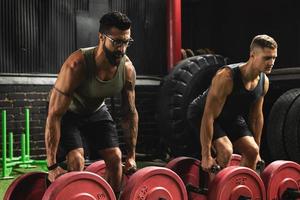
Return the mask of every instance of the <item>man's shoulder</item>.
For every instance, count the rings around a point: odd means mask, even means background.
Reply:
[[[124,60],[125,58],[124,67],[126,71],[127,72],[135,72],[135,68],[133,64],[129,58],[129,57],[125,55],[125,56]]]
[[[226,65],[227,66],[223,66],[220,70],[219,69],[215,75],[215,79],[216,79],[223,82],[223,81],[227,82],[225,81],[232,81],[233,77],[233,73],[232,68]]]
[[[232,92],[233,86],[233,74],[231,69],[226,67],[223,68],[217,72],[213,79],[211,87],[214,90],[222,91],[224,93],[229,94]]]
[[[128,56],[126,55],[124,56],[125,62],[125,67],[131,67],[129,68],[134,67],[132,62]]]
[[[81,71],[85,69],[85,60],[84,55],[80,52],[82,51],[78,50],[69,55],[69,56],[64,63],[62,67],[63,68],[68,69],[74,71],[78,71],[83,72]]]

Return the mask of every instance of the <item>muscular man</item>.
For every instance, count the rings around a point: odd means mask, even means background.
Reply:
[[[112,12],[104,15],[100,20],[100,25],[98,37],[99,41],[98,46],[87,48],[83,48],[72,53],[65,61],[61,69],[50,96],[48,115],[46,123],[45,135],[47,159],[49,174],[48,179],[52,182],[60,175],[65,172],[57,163],[66,160],[68,171],[81,171],[84,167],[84,153],[83,138],[89,148],[94,153],[98,153],[105,160],[107,173],[106,178],[116,193],[120,191],[122,172],[121,158],[122,154],[118,146],[118,138],[115,124],[104,103],[104,99],[121,92],[122,96],[122,127],[124,131],[127,147],[127,156],[125,164],[125,171],[137,166],[135,160],[135,150],[137,138],[138,126],[138,114],[135,105],[135,84],[136,76],[135,69],[129,58],[125,54],[127,48],[133,40],[131,37],[131,21],[127,16],[119,12]]]
[[[209,170],[213,165],[217,164],[225,168],[232,156],[233,148],[242,155],[242,165],[250,168],[255,169],[257,161],[261,159],[259,154],[259,150],[264,119],[262,110],[263,106],[264,97],[268,90],[269,86],[269,82],[267,76],[271,71],[277,56],[277,43],[272,37],[265,35],[258,35],[252,39],[250,47],[250,56],[247,62],[229,65],[222,68],[216,73],[209,88],[192,102],[188,109],[188,118],[191,125],[196,134],[200,135],[201,153],[202,159],[201,164],[204,170]],[[216,153],[216,161],[212,156],[211,149],[214,149]]]

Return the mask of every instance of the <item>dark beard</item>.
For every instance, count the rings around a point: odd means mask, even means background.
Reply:
[[[119,62],[118,64],[117,59],[120,59],[126,54],[119,51],[115,51],[113,52],[106,48],[105,44],[103,44],[103,49],[106,57],[109,63],[114,66],[118,66]]]

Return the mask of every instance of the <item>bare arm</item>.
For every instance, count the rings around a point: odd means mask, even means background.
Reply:
[[[268,90],[269,86],[269,81],[267,77],[265,76],[264,94],[251,106],[249,113],[249,124],[250,128],[253,133],[254,138],[259,147],[260,145],[261,137],[264,121],[263,111],[263,107],[264,97]]]
[[[56,163],[56,155],[59,141],[60,137],[60,131],[61,119],[63,115],[67,110],[71,102],[72,96],[73,91],[77,88],[84,75],[83,67],[84,63],[84,59],[82,54],[78,50],[68,58],[63,65],[56,81],[50,97],[48,114],[46,122],[45,135],[46,151],[48,167]]]
[[[227,97],[231,92],[233,87],[232,74],[230,69],[224,68],[218,72],[213,79],[208,94],[202,119],[201,123],[200,136],[202,151],[202,157],[207,158],[211,157],[211,150],[213,134],[213,127],[214,121],[220,114],[222,110],[225,103]]]
[[[126,64],[125,70],[126,68],[126,81],[124,87],[122,91],[122,120],[121,124],[124,132],[125,140],[127,147],[127,151],[129,159],[130,158],[135,159],[135,152],[137,140],[138,130],[138,113],[136,109],[135,102],[135,89],[136,73],[134,68],[130,61]]]

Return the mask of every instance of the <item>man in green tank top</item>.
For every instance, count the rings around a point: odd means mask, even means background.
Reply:
[[[135,69],[129,58],[125,54],[127,48],[133,40],[131,38],[131,21],[127,16],[119,12],[112,12],[104,15],[100,20],[100,25],[98,37],[99,41],[98,46],[77,50],[68,57],[62,66],[50,96],[48,115],[46,123],[45,136],[47,159],[49,173],[48,178],[51,183],[60,175],[67,172],[58,165],[58,163],[66,160],[68,171],[80,171],[84,169],[84,152],[88,151],[93,154],[98,154],[105,160],[106,166],[106,178],[116,193],[120,192],[122,172],[122,154],[119,148],[116,126],[110,115],[104,102],[105,98],[110,97],[118,93],[122,94],[122,126],[126,143],[127,151],[125,166],[125,170],[130,170],[136,168],[135,155],[135,149],[137,140],[138,126],[138,115],[135,104],[135,86],[136,74]],[[83,141],[85,141],[88,148],[84,148]]]

